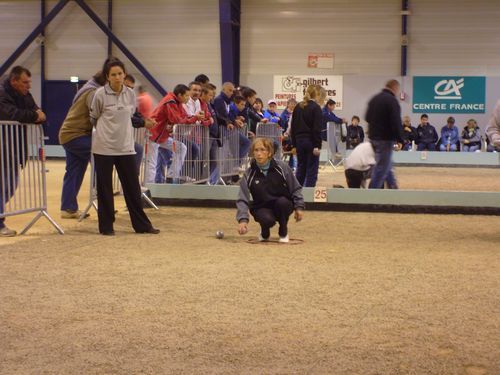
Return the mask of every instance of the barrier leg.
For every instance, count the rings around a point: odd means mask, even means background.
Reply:
[[[47,219],[59,233],[60,234],[64,234],[64,230],[57,224],[45,210],[43,210],[39,212],[38,213],[31,221],[20,233],[20,235],[22,235],[26,233],[42,216],[45,216]]]

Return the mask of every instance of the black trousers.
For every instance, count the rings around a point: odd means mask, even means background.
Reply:
[[[122,186],[124,196],[134,230],[139,233],[146,232],[152,228],[152,225],[144,211],[142,206],[141,195],[141,190],[137,173],[135,155],[120,155],[118,156],[94,154],[94,158],[96,171],[96,181],[98,204],[98,210],[99,232],[102,233],[113,231],[113,224],[115,219],[113,189],[113,165],[116,169]]]
[[[360,188],[363,181],[365,179],[364,172],[352,169],[346,169],[345,172],[346,181],[349,188]]]
[[[251,213],[254,217],[255,221],[260,224],[262,237],[269,238],[270,234],[270,228],[274,226],[278,221],[279,225],[279,237],[285,237],[288,233],[287,225],[288,223],[289,217],[294,210],[293,203],[291,200],[286,197],[281,197],[276,200],[266,205],[266,207],[251,210]]]

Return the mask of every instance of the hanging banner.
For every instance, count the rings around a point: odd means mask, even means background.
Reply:
[[[274,75],[274,84],[273,97],[277,103],[278,109],[284,109],[288,99],[293,98],[300,102],[303,98],[306,88],[312,84],[320,84],[327,92],[327,99],[333,99],[336,103],[336,110],[342,110],[343,102],[343,77],[341,76],[323,75]]]
[[[327,69],[333,69],[334,67],[334,54],[332,53],[311,53],[311,51],[308,55],[308,60],[307,66],[308,68]]]
[[[413,101],[412,108],[414,113],[485,113],[485,77],[457,76],[427,76],[421,77],[415,76],[413,79]]]

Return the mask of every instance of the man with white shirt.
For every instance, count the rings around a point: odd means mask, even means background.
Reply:
[[[358,145],[344,162],[346,180],[349,188],[355,188],[366,187],[366,181],[371,177],[371,168],[376,164],[374,150],[370,142],[365,142]]]
[[[187,102],[183,106],[188,116],[195,116],[203,112],[201,109],[200,97],[202,92],[201,83],[196,81],[194,81],[189,84],[189,90],[190,96]],[[188,153],[185,161],[191,161],[192,165],[193,171],[196,170],[196,163],[200,156],[200,145],[197,144],[195,140],[190,138],[189,134],[185,134],[187,135],[182,135],[182,139],[180,139],[187,147]],[[200,120],[196,121],[196,125],[202,124]]]

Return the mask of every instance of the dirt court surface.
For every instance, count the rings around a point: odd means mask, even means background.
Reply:
[[[433,190],[499,192],[500,190],[500,168],[479,168],[433,167],[423,167],[395,166],[395,172],[399,185],[400,189],[415,190]],[[317,186],[321,186],[330,187],[334,184],[347,187],[343,167],[339,167],[335,173],[331,165],[326,165],[320,169]]]
[[[155,373],[195,374],[218,373],[379,374],[500,374],[500,263],[499,259],[500,216],[378,214],[306,211],[303,223],[291,223],[289,237],[305,241],[295,245],[247,243],[257,235],[257,226],[252,221],[248,236],[236,235],[235,209],[162,207],[160,211],[147,210],[155,226],[163,231],[158,235],[134,235],[120,197],[117,201],[116,237],[98,236],[96,213],[82,223],[58,218],[59,179],[58,165],[49,164],[50,212],[67,232],[62,237],[42,219],[26,235],[0,241],[0,373]],[[30,219],[26,217],[7,218],[8,225],[17,229]],[[224,240],[215,239],[217,229],[225,232]]]

